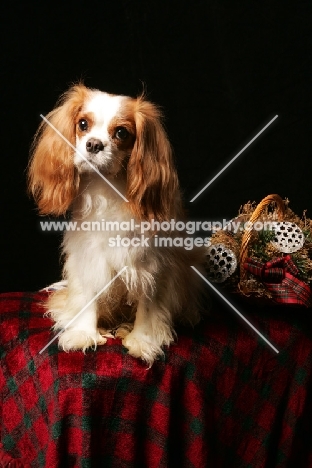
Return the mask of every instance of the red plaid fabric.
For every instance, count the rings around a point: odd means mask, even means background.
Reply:
[[[308,307],[312,307],[311,291],[308,285],[296,277],[298,274],[298,270],[291,258],[290,255],[285,256],[266,263],[262,263],[251,258],[247,258],[244,264],[244,268],[255,276],[259,278],[266,287],[271,292],[272,297],[275,302],[284,304],[301,305]]]
[[[26,462],[20,459],[14,459],[7,453],[3,450],[3,446],[0,442],[0,468],[29,468],[29,464]]]
[[[281,314],[279,308],[260,310],[240,309],[279,350],[278,355],[223,304],[214,304],[209,318],[193,329],[179,329],[177,342],[166,351],[165,359],[157,361],[148,371],[143,363],[129,356],[119,340],[109,339],[107,344],[94,351],[64,353],[53,342],[44,353],[38,354],[51,338],[51,321],[43,316],[46,293],[10,293],[1,296],[0,319],[0,387],[1,395],[0,418],[0,435],[5,453],[14,459],[21,459],[33,468],[81,468],[94,467],[117,468],[283,468],[288,467],[307,468],[312,466],[312,352],[311,325],[307,320],[307,314],[291,308],[287,314]]]

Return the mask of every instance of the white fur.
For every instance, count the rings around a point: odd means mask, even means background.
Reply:
[[[114,248],[109,247],[109,237],[131,237],[135,233],[125,231],[104,232],[66,231],[63,244],[63,251],[67,258],[64,269],[68,284],[68,294],[65,307],[60,310],[53,309],[53,297],[51,303],[51,313],[56,322],[55,329],[64,328],[71,319],[126,265],[127,269],[122,275],[122,280],[127,290],[129,302],[137,303],[136,317],[133,330],[129,333],[121,333],[124,345],[134,357],[140,357],[151,365],[158,356],[162,354],[162,346],[170,344],[174,340],[173,322],[174,316],[179,314],[180,308],[185,307],[184,314],[190,317],[190,323],[199,320],[197,309],[196,294],[199,288],[198,281],[190,267],[195,252],[180,250],[182,265],[173,263],[166,264],[166,257],[174,256],[173,248],[161,249],[153,246],[152,241],[149,248],[132,247],[128,248],[124,247]],[[131,221],[131,215],[125,210],[123,201],[117,193],[103,182],[100,177],[93,174],[85,183],[87,189],[82,188],[79,211],[74,211],[74,219],[81,221],[92,221],[100,219],[115,221]],[[61,336],[59,342],[64,350],[85,348],[106,342],[97,330],[97,305],[94,301]],[[178,298],[185,288],[189,288],[189,298],[192,302],[188,304]],[[81,199],[87,201],[85,207]],[[103,294],[109,294],[109,290]]]

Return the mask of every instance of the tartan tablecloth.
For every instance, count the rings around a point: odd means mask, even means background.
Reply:
[[[284,308],[262,309],[249,305],[242,306],[247,317],[272,343],[280,352],[276,353],[226,306],[218,303],[213,305],[211,315],[193,329],[179,329],[177,343],[166,351],[165,359],[157,361],[148,371],[143,363],[129,356],[119,340],[109,339],[107,344],[94,351],[65,353],[59,350],[55,341],[40,355],[39,351],[51,340],[51,321],[43,316],[43,303],[47,297],[47,292],[34,293],[9,293],[0,295],[1,413],[0,466],[54,467],[179,468],[209,468],[312,467],[312,339],[310,311]],[[9,465],[11,457],[18,460]]]

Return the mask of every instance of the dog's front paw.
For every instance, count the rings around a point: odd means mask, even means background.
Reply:
[[[107,340],[105,337],[101,336],[99,332],[97,331],[90,333],[88,333],[82,330],[72,329],[67,329],[60,335],[59,340],[59,347],[67,352],[71,350],[82,350],[84,353],[87,348],[91,348],[96,349],[97,345],[104,345]]]
[[[149,368],[150,368],[155,360],[160,357],[164,355],[164,353],[160,345],[148,338],[148,336],[136,333],[132,330],[122,341],[123,345],[127,348],[130,355],[136,358],[140,358],[147,363]]]

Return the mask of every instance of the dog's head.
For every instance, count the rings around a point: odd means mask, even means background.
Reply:
[[[32,147],[32,156],[29,167],[29,189],[36,199],[41,214],[64,214],[69,208],[78,191],[80,174],[98,171],[111,181],[123,171],[126,175],[126,197],[131,211],[138,219],[167,219],[174,215],[173,207],[179,204],[178,180],[173,161],[171,147],[161,122],[161,113],[158,107],[148,101],[142,96],[135,98],[114,95],[91,89],[79,84],[69,89],[59,100],[55,109],[47,115],[36,133]]]

